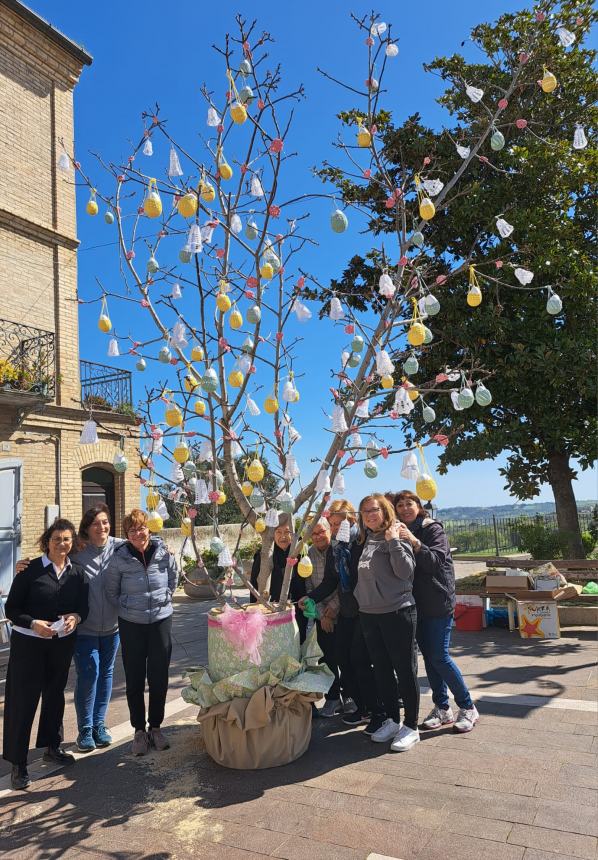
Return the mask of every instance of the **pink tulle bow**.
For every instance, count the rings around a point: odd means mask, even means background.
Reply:
[[[221,624],[224,637],[239,655],[246,657],[255,665],[259,666],[261,662],[260,648],[262,643],[264,630],[267,625],[267,619],[261,611],[252,611],[246,612],[232,609],[230,606],[226,605],[221,616]]]

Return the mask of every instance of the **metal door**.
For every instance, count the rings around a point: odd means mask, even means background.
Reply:
[[[19,556],[21,540],[21,461],[0,459],[0,595],[6,596],[10,588],[14,575],[16,562]]]

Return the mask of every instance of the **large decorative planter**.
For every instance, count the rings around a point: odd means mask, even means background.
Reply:
[[[253,650],[251,659],[227,629],[220,610],[212,610],[208,617],[208,668],[199,667],[186,673],[191,683],[182,692],[183,700],[200,705],[199,720],[207,752],[218,764],[235,769],[260,769],[287,764],[302,755],[308,747],[311,736],[311,703],[322,697],[332,685],[333,676],[327,666],[318,664],[322,654],[317,644],[315,626],[301,647],[298,629],[292,608],[283,612],[266,614],[258,651]],[[254,606],[249,612],[262,611]],[[237,618],[242,626],[245,619]]]

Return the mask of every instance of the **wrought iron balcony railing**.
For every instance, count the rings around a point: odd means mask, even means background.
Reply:
[[[53,332],[44,331],[25,324],[0,319],[0,398],[22,401],[31,398],[50,400],[54,398],[56,381],[55,366],[55,336]]]
[[[81,400],[84,407],[91,407],[101,411],[111,411],[133,416],[131,371],[119,369],[85,360],[80,360],[81,388]]]

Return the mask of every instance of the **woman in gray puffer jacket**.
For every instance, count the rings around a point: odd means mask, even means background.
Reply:
[[[131,723],[135,731],[132,749],[133,755],[145,755],[151,746],[158,750],[168,749],[169,744],[160,727],[163,720],[168,683],[168,675],[172,648],[171,635],[173,606],[172,597],[177,584],[178,574],[174,558],[161,541],[151,539],[145,512],[135,509],[123,520],[123,529],[128,541],[116,550],[105,574],[105,592],[108,599],[118,610],[118,621],[126,683],[126,691]],[[149,690],[148,722],[146,722],[145,693],[146,679]]]

